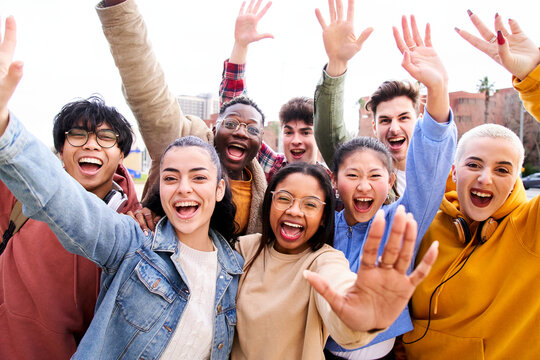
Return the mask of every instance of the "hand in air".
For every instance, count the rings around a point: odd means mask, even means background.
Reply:
[[[244,10],[246,2],[243,2],[236,20],[235,27],[235,41],[238,45],[246,47],[251,43],[267,38],[273,38],[273,35],[269,33],[260,34],[257,29],[258,23],[273,3],[269,2],[259,11],[262,0],[258,0],[254,5],[255,0],[251,0],[247,8]]]
[[[481,37],[477,37],[464,30],[455,28],[458,34],[473,46],[490,57],[505,68],[516,77],[521,80],[525,79],[529,73],[537,67],[540,63],[540,51],[533,41],[527,37],[515,20],[509,18],[508,22],[511,33],[505,27],[501,16],[496,13],[494,25],[494,31],[492,31],[481,21],[477,15],[468,10],[470,19],[478,31]]]
[[[381,209],[376,215],[373,221],[364,246],[361,263],[355,284],[343,295],[335,292],[325,280],[317,274],[306,270],[305,275],[310,284],[327,300],[333,310],[348,327],[357,331],[363,331],[383,329],[391,325],[403,310],[411,297],[416,287],[428,274],[437,256],[438,250],[436,242],[432,245],[420,263],[411,274],[407,276],[407,270],[412,259],[417,232],[417,225],[411,214],[406,214],[404,209],[401,205],[396,212],[389,237],[379,262],[377,258],[379,245],[384,233],[385,225],[384,213]]]
[[[330,24],[326,23],[319,9],[315,10],[316,16],[320,24],[323,31],[323,40],[326,52],[329,59],[329,63],[327,69],[328,74],[332,76],[338,76],[342,74],[346,71],[348,61],[357,53],[361,50],[363,44],[374,30],[370,27],[364,29],[360,35],[356,38],[354,27],[354,0],[348,0],[347,16],[345,20],[343,16],[343,9],[342,0],[329,0],[329,12]]]
[[[448,77],[444,66],[438,55],[432,46],[430,25],[426,23],[425,36],[423,40],[419,32],[415,18],[412,14],[409,21],[411,21],[410,28],[406,16],[402,16],[402,35],[396,27],[393,27],[393,34],[398,48],[403,55],[402,66],[417,80],[424,84],[429,90],[439,88],[447,85]]]
[[[0,136],[4,131],[7,126],[8,116],[8,103],[18,83],[22,76],[22,62],[18,61],[13,62],[13,57],[16,45],[16,26],[15,19],[11,16],[5,20],[5,31],[3,35],[0,31]]]

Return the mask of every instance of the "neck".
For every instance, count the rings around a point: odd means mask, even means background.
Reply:
[[[244,174],[245,172],[243,168],[239,171],[228,171],[229,178],[233,180],[243,180],[247,177]]]
[[[404,171],[406,170],[406,159],[398,162],[396,161],[395,160],[393,164],[395,168],[399,170]]]
[[[178,240],[187,246],[193,249],[200,251],[205,251],[209,252],[214,250],[213,242],[208,233],[209,228],[205,227],[204,229],[200,229],[192,233],[188,234],[177,233]]]
[[[102,186],[99,188],[93,189],[88,191],[94,194],[103,200],[106,196],[112,189],[112,180],[111,183],[106,186]]]

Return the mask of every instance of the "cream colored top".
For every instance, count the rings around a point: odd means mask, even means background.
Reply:
[[[303,270],[308,269],[321,275],[338,291],[345,292],[355,281],[357,275],[350,271],[348,262],[342,253],[326,245],[314,253],[310,248],[303,253],[291,255],[279,253],[272,246],[266,247],[253,263],[247,274],[241,276],[237,300],[237,327],[231,356],[233,360],[240,359],[310,359],[324,359],[323,350],[327,338],[330,334],[341,345],[348,348],[357,348],[366,344],[374,338],[376,334],[352,331],[339,319],[322,296],[318,295],[303,276]],[[257,249],[261,235],[255,234],[238,238],[237,249],[244,257],[247,263]]]

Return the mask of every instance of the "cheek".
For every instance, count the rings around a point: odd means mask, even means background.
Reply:
[[[276,209],[272,206],[271,206],[269,218],[269,223],[271,228],[274,233],[275,234],[278,224],[279,219],[282,212]]]

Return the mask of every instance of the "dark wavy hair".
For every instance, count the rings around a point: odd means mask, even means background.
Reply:
[[[208,153],[211,160],[217,169],[217,181],[223,179],[225,182],[225,190],[223,199],[219,202],[217,202],[210,221],[210,227],[221,234],[229,243],[233,248],[236,241],[236,236],[234,236],[238,226],[234,220],[236,212],[236,207],[232,200],[232,194],[226,173],[222,171],[221,163],[215,150],[212,146],[200,139],[194,136],[188,136],[177,139],[168,146],[161,158],[161,163],[165,156],[171,149],[179,147],[197,147],[202,149]],[[161,204],[159,188],[159,182],[155,183],[143,204],[157,215],[164,217],[165,213]]]
[[[88,131],[93,131],[102,124],[106,124],[119,135],[118,140],[118,146],[125,157],[129,155],[134,138],[134,134],[131,125],[117,109],[106,105],[104,100],[98,94],[85,99],[80,99],[69,103],[63,106],[61,110],[54,118],[53,132],[54,146],[57,152],[60,152],[65,143],[66,137],[65,132],[70,130],[75,126],[80,126]]]
[[[222,105],[219,112],[220,119],[226,110],[226,109],[233,105],[238,104],[242,104],[247,105],[253,107],[256,111],[260,113],[261,117],[261,126],[264,126],[265,120],[265,116],[261,109],[258,106],[253,100],[246,96],[238,96],[227,102]]]
[[[420,90],[419,85],[406,81],[391,80],[383,82],[371,96],[369,101],[365,105],[365,109],[373,112],[374,117],[375,119],[378,105],[382,102],[389,101],[400,96],[404,96],[410,99],[417,114],[419,110],[419,100]]]
[[[324,207],[320,225],[317,231],[308,241],[312,251],[316,251],[326,244],[333,246],[334,236],[334,223],[335,201],[334,192],[330,177],[322,165],[300,162],[289,164],[278,171],[271,179],[266,190],[262,206],[262,234],[259,246],[255,254],[247,263],[243,269],[246,273],[255,259],[261,253],[265,246],[272,244],[276,239],[270,224],[270,211],[272,204],[272,191],[276,190],[277,185],[290,175],[297,173],[303,174],[311,176],[317,180],[325,196],[323,200],[326,203]]]
[[[293,120],[299,120],[303,121],[307,125],[312,126],[313,124],[314,102],[312,98],[302,97],[296,97],[291,99],[280,108],[279,116],[281,127]]]

